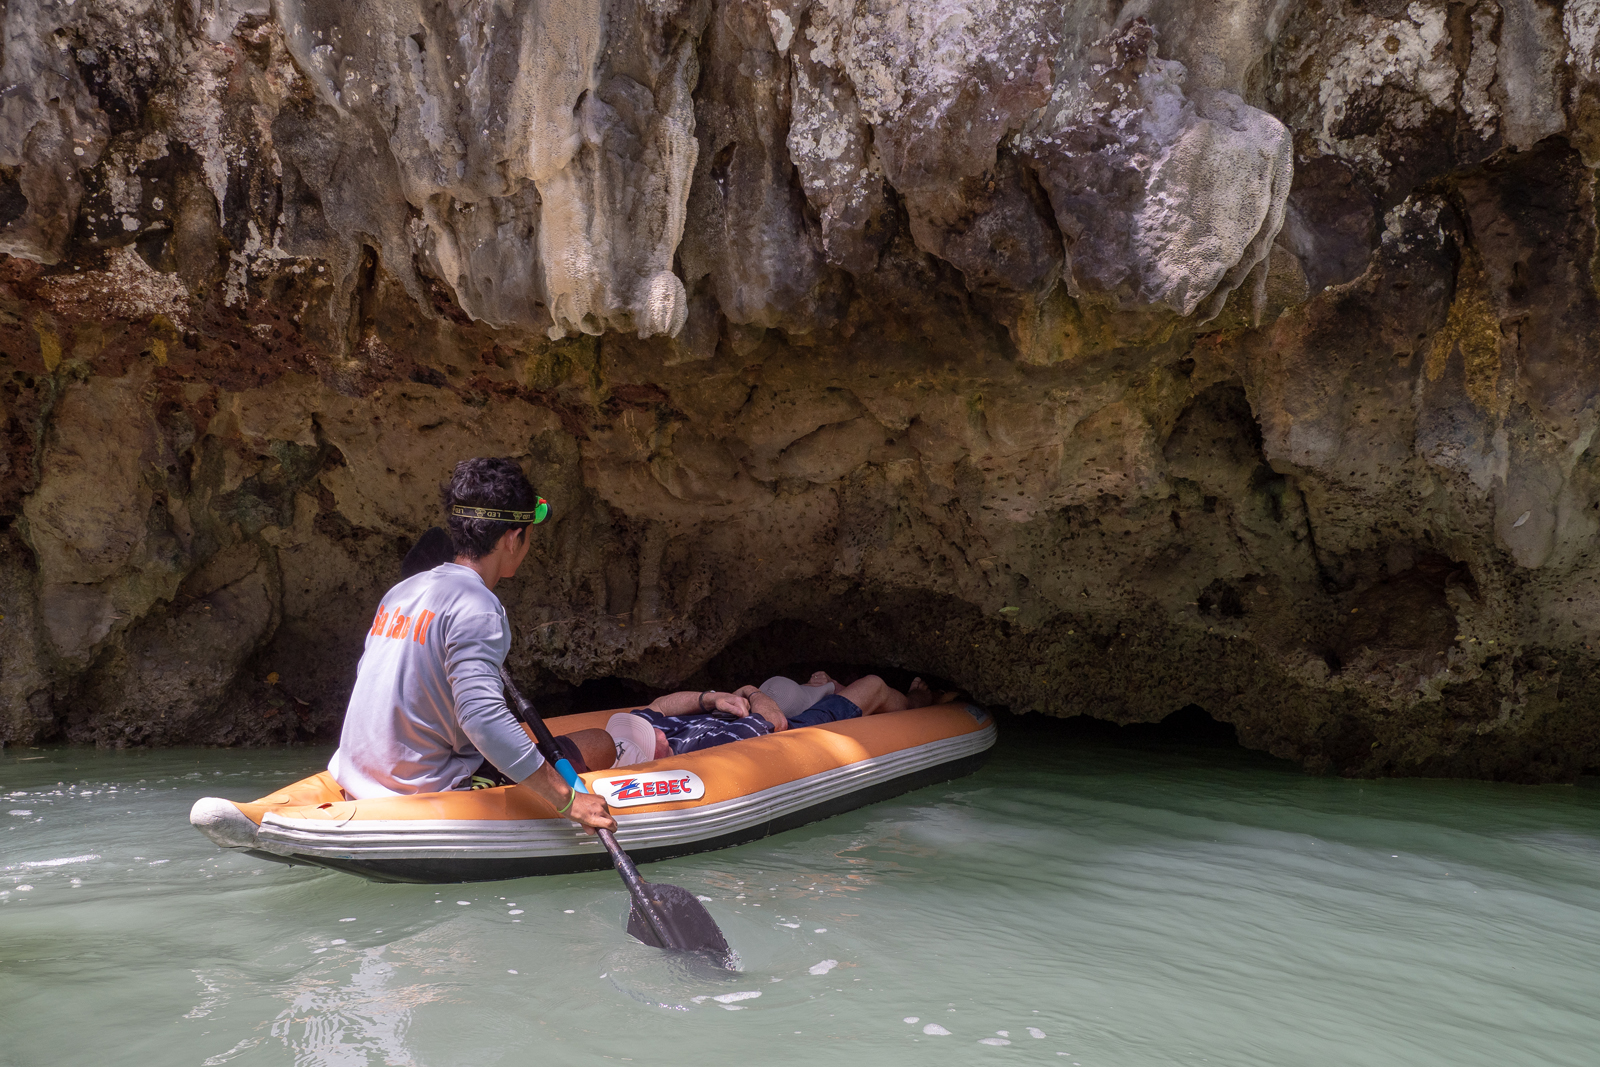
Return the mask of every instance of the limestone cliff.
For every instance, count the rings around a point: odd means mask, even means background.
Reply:
[[[333,735],[368,619],[412,539],[435,521],[436,485],[456,457],[490,452],[524,457],[554,509],[525,575],[506,592],[517,630],[513,667],[545,689],[612,674],[663,686],[821,658],[934,672],[1012,709],[1146,722],[1198,702],[1253,746],[1339,773],[1566,778],[1600,762],[1597,398],[1600,386],[1593,164],[1600,158],[1600,1],[1030,0],[6,0],[0,78],[0,741],[243,742]]]

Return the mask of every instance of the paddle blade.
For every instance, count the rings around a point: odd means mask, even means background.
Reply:
[[[731,952],[724,936],[702,903],[691,893],[675,885],[643,883],[643,890],[656,906],[677,948],[686,951],[707,953],[725,964],[731,957]],[[662,945],[648,922],[636,906],[631,906],[626,931],[645,944],[660,948],[670,947]]]

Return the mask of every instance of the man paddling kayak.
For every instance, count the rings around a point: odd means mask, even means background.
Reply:
[[[402,580],[385,594],[369,631],[330,773],[354,800],[471,787],[475,778],[497,783],[518,783],[545,798],[559,813],[591,830],[616,826],[598,795],[574,792],[544,760],[506,702],[499,671],[510,648],[510,628],[504,607],[492,591],[500,581],[513,577],[530,550],[531,527],[544,519],[548,511],[514,460],[476,457],[459,463],[441,493],[454,559]]]

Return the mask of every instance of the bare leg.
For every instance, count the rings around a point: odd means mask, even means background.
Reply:
[[[905,695],[889,686],[877,675],[867,675],[838,690],[837,694],[844,697],[861,708],[863,716],[892,711],[904,710],[910,706]]]
[[[929,686],[919,677],[914,679],[908,688],[907,697],[907,708],[917,708],[929,706],[934,702],[934,695]]]
[[[588,770],[601,770],[610,768],[614,765],[616,754],[614,739],[604,729],[585,729],[566,735],[577,745]]]

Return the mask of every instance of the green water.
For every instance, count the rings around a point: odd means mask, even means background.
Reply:
[[[647,876],[701,893],[743,960],[743,973],[718,976],[684,969],[621,932],[626,898],[612,873],[442,887],[379,885],[221,852],[186,825],[187,808],[202,794],[251,799],[321,766],[326,751],[6,752],[0,759],[0,1063],[8,1065],[726,1064],[815,1063],[1157,1065],[1592,1065],[1600,1061],[1600,789],[1415,781],[1362,782],[1309,778],[1292,768],[1239,752],[1134,749],[1075,741],[1060,730],[1014,723],[982,773],[749,846],[646,868]]]

